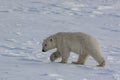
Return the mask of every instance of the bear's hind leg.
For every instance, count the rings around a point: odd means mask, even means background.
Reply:
[[[61,57],[60,52],[56,51],[57,52],[52,53],[50,57],[50,59],[52,62]]]
[[[71,62],[74,64],[79,64],[84,65],[88,57],[88,54],[83,53],[81,56],[80,54],[77,62]]]
[[[100,67],[104,67],[105,65],[105,60],[104,60],[98,65],[96,66]]]
[[[70,52],[69,51],[65,51],[61,53],[61,55],[62,59],[60,63],[67,63],[68,59],[70,55]]]
[[[100,51],[96,51],[98,50],[95,51],[95,49],[91,55],[91,56],[100,64],[96,66],[103,67],[104,67],[106,63],[105,64],[105,60],[103,56]]]

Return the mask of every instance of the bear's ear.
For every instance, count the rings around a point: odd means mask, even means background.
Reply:
[[[52,42],[53,40],[51,37],[50,41]]]

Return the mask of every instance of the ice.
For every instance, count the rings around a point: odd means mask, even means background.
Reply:
[[[48,75],[51,77],[63,77],[61,75],[52,73]]]
[[[118,0],[68,0],[70,1],[64,0],[0,0],[0,80],[99,80],[120,80],[120,57],[119,59],[120,53],[120,36],[119,38],[120,30],[120,1]],[[67,64],[62,64],[58,63],[60,59],[59,59],[55,62],[51,62],[49,58],[49,57],[56,49],[48,51],[49,52],[44,53],[40,50],[42,50],[42,43],[45,38],[53,34],[57,33],[58,32],[83,32],[87,33],[96,37],[101,45],[102,51],[105,57],[107,65],[104,68],[100,67],[96,67],[97,64],[91,56],[87,61],[85,65],[77,65],[71,64],[72,61],[76,61],[78,57],[75,53],[71,53],[69,60]]]
[[[113,9],[113,7],[111,6],[100,6],[99,5],[98,10],[104,10],[109,9]]]

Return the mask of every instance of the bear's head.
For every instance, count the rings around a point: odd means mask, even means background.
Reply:
[[[56,45],[55,40],[53,36],[51,36],[49,37],[43,41],[42,48],[42,52],[45,52],[52,49],[56,48]]]

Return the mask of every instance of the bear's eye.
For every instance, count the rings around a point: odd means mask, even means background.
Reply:
[[[54,40],[50,39],[51,42]]]
[[[47,46],[47,44],[43,45],[46,46]]]

